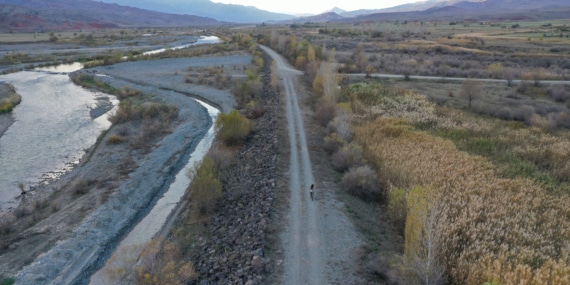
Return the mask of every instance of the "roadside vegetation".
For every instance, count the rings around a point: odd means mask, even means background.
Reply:
[[[328,130],[322,146],[331,154],[331,165],[340,174],[339,183],[346,192],[371,204],[360,204],[361,209],[349,208],[349,212],[378,213],[373,205],[380,205],[387,210],[379,212],[390,221],[392,229],[402,236],[402,252],[383,250],[378,232],[361,225],[361,229],[370,238],[370,248],[377,256],[364,258],[363,273],[392,283],[415,284],[564,284],[569,282],[570,268],[568,252],[570,190],[568,152],[570,148],[570,134],[565,121],[570,113],[567,108],[566,86],[543,86],[540,81],[545,78],[564,79],[565,73],[550,72],[547,77],[526,75],[518,85],[505,84],[513,101],[504,100],[501,93],[488,93],[495,87],[470,81],[453,85],[454,90],[449,90],[450,83],[430,83],[440,91],[424,94],[401,88],[398,81],[342,79],[338,72],[394,72],[402,74],[418,74],[357,64],[376,61],[368,58],[372,46],[358,43],[371,41],[361,33],[362,27],[346,26],[343,31],[319,31],[319,36],[301,29],[268,35],[263,39],[290,60],[296,67],[306,71],[308,84],[312,85],[315,98],[315,119]],[[422,53],[424,61],[434,60],[438,53],[426,51],[425,47],[413,52],[402,52],[395,40],[386,41],[377,40],[373,45],[390,47],[399,65],[384,65],[384,68],[404,66],[406,59]],[[487,78],[512,78],[496,63],[490,63],[486,71],[470,77]],[[474,61],[484,62],[491,54],[486,51],[477,52],[456,48],[455,56],[472,55]],[[516,68],[530,72],[538,56],[527,50],[525,64]],[[385,35],[405,35],[400,24],[398,29]],[[369,218],[355,213],[359,225]],[[323,54],[313,58],[312,53],[317,50]],[[413,86],[404,79],[403,86]],[[333,43],[330,38],[344,39]],[[347,51],[352,51],[352,55],[346,59]],[[349,207],[356,204],[347,199]],[[562,61],[566,56],[556,55]],[[443,75],[435,72],[426,75]]]

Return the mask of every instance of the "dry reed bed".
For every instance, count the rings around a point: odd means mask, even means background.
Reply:
[[[363,146],[366,158],[377,167],[379,178],[392,189],[396,187],[411,189],[415,186],[437,189],[441,193],[442,217],[437,227],[442,239],[441,254],[447,275],[453,284],[481,284],[495,279],[503,284],[570,284],[569,246],[570,236],[570,199],[567,194],[553,195],[544,190],[542,186],[528,179],[506,179],[497,174],[494,165],[482,157],[470,155],[457,149],[452,142],[415,129],[410,123],[428,122],[447,127],[462,127],[457,121],[437,117],[428,103],[422,97],[399,90],[388,100],[384,99],[371,104],[362,98],[353,101],[355,115],[360,115],[355,132],[357,141]],[[537,151],[539,156],[546,151],[558,156],[568,143],[552,139],[553,143]],[[525,134],[522,130],[517,133],[521,142],[520,149],[524,148]]]

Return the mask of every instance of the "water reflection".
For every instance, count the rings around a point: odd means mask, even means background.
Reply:
[[[155,50],[143,53],[143,55],[151,55],[160,53],[169,50],[175,50],[180,49],[187,48],[191,46],[203,44],[214,44],[219,43],[222,41],[216,36],[202,36],[202,37],[198,39],[195,43],[192,43],[175,47],[171,48],[167,48]]]
[[[20,105],[12,111],[16,121],[0,139],[0,210],[10,206],[14,206],[14,199],[19,193],[18,184],[33,185],[41,182],[42,174],[51,172],[50,176],[56,176],[73,165],[84,154],[84,150],[92,145],[102,130],[107,129],[111,123],[105,119],[94,120],[90,115],[90,110],[96,107],[98,102],[97,97],[107,95],[89,91],[73,84],[67,74],[53,74],[29,71],[0,76],[0,80],[12,83],[23,99]]]
[[[77,62],[74,63],[57,65],[58,66],[40,67],[36,68],[33,70],[40,71],[50,72],[57,73],[70,73],[81,69],[84,67],[83,63]]]

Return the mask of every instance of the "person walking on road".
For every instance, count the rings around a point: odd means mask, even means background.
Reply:
[[[314,184],[311,184],[310,189],[310,195],[312,202],[314,199]]]

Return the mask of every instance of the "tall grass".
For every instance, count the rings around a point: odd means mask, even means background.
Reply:
[[[363,147],[364,155],[374,167],[388,194],[395,188],[411,190],[418,186],[435,190],[441,206],[441,215],[436,227],[441,236],[441,261],[451,284],[482,284],[496,279],[503,284],[566,284],[570,281],[569,248],[570,232],[570,199],[567,193],[552,193],[541,183],[523,175],[506,178],[501,167],[492,160],[480,155],[474,155],[459,149],[454,142],[463,142],[473,151],[494,155],[503,149],[502,145],[517,142],[512,150],[524,159],[532,157],[541,161],[550,161],[559,166],[566,154],[562,149],[567,149],[568,139],[539,132],[531,128],[507,128],[494,140],[474,139],[472,134],[494,128],[494,122],[487,122],[482,125],[459,119],[457,114],[442,115],[419,95],[403,91],[397,91],[360,85],[348,90],[346,94],[351,101],[359,125],[355,129],[355,140]],[[402,193],[395,193],[392,210],[396,215],[402,212],[395,208],[402,199]],[[357,88],[364,88],[365,94],[357,93]],[[540,148],[534,147],[539,143],[546,143]]]

